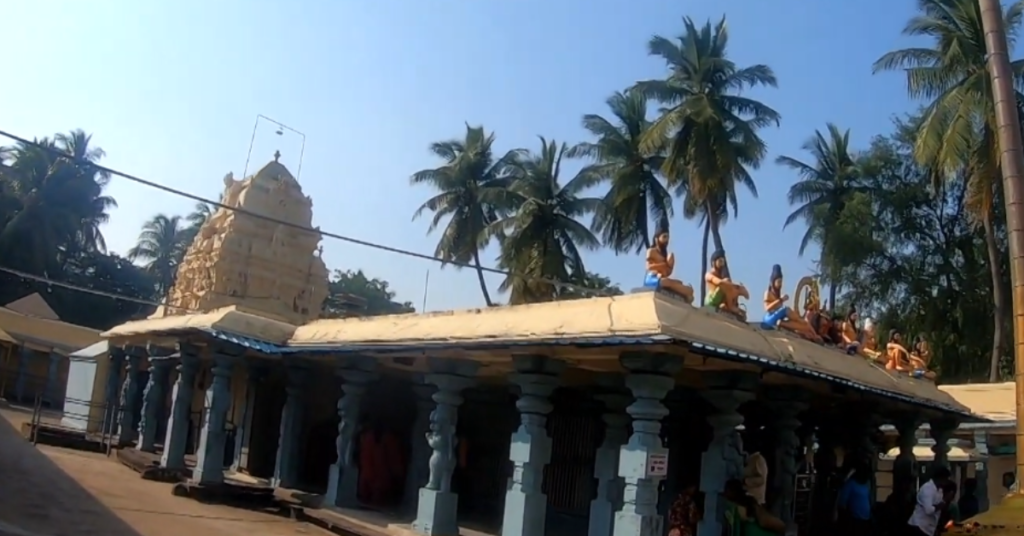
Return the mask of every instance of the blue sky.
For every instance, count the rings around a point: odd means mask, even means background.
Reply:
[[[693,0],[291,0],[149,0],[39,0],[5,4],[0,39],[5,79],[0,100],[0,128],[31,138],[82,127],[108,152],[107,166],[209,197],[217,197],[227,171],[241,177],[256,115],[264,114],[306,133],[300,183],[314,201],[314,221],[320,228],[430,254],[437,238],[426,234],[427,221],[411,221],[412,213],[431,191],[408,185],[410,173],[439,164],[426,150],[428,143],[461,135],[466,121],[496,131],[498,149],[538,147],[537,134],[571,143],[586,139],[579,120],[585,112],[606,115],[605,98],[635,81],[663,76],[665,66],[645,53],[651,35],[678,36],[684,15],[700,21],[728,16],[731,56],[740,66],[764,62],[774,68],[781,87],[753,94],[782,113],[782,127],[764,131],[771,157],[754,174],[760,198],[741,197],[740,215],[723,230],[735,277],[759,294],[772,264],[783,264],[791,284],[810,271],[816,251],[801,259],[796,253],[803,228],[781,229],[789,209],[784,194],[796,177],[772,162],[780,154],[804,157],[799,145],[829,120],[849,129],[858,146],[888,129],[892,115],[911,110],[901,74],[871,75],[871,65],[883,52],[910,44],[899,32],[914,10],[912,0],[809,1]],[[477,307],[483,303],[474,274],[325,238],[325,260],[330,268],[358,268],[390,282],[400,298],[421,305],[426,270],[430,269],[429,310]],[[185,214],[192,202],[115,178],[109,192],[120,202],[104,232],[111,250],[123,253],[132,245],[142,223],[156,212]],[[694,284],[700,279],[700,233],[695,223],[677,218],[672,227],[679,277]],[[586,254],[588,269],[608,276],[628,290],[642,282],[641,258],[600,251]],[[277,136],[266,122],[256,132],[250,173],[280,148],[285,165],[297,170],[302,140],[296,135]],[[493,265],[496,252],[488,251],[485,263]],[[493,290],[502,277],[487,276]],[[566,168],[565,181],[579,167]]]

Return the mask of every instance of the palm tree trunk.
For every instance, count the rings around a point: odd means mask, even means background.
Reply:
[[[487,307],[492,307],[493,303],[489,294],[479,257],[479,252],[475,250],[473,253],[473,259],[482,293]]]
[[[1001,275],[1001,257],[996,238],[990,211],[985,211],[982,218],[987,252],[992,280],[992,292],[994,319],[992,344],[990,357],[989,376],[989,382],[996,382],[999,377],[999,364],[1002,352],[1003,329],[1006,313],[1005,297],[1006,293]]]
[[[1015,357],[1014,370],[1016,397],[1016,453],[1024,452],[1024,332],[1024,245],[1024,206],[1021,201],[1024,196],[1024,157],[1015,92],[1001,5],[998,0],[980,0],[980,8],[988,59],[988,65],[996,116],[1007,223],[1012,291],[1014,353]],[[1016,475],[1024,475],[1024,457],[1017,454]],[[1024,493],[1024,486],[1018,486],[1018,494]],[[998,507],[987,514],[994,515],[999,511]],[[1005,519],[1011,518],[1004,514]]]
[[[705,218],[702,245],[701,265],[700,292],[700,304],[705,303],[707,288],[707,282],[705,275],[708,270],[708,252],[710,232],[710,222],[708,218]]]

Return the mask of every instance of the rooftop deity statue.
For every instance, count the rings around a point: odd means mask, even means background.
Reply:
[[[934,380],[937,378],[937,374],[929,368],[932,355],[928,341],[923,334],[919,334],[916,339],[912,349],[909,355],[909,361],[911,368],[910,372],[913,377]]]
[[[822,309],[821,305],[820,288],[817,280],[809,276],[805,276],[798,281],[795,293],[794,307],[798,307],[798,314],[813,328],[824,344],[836,345],[840,339],[838,328],[833,321],[832,316]],[[802,314],[799,310],[802,305]]]
[[[861,354],[870,359],[875,361],[879,361],[884,364],[885,360],[882,353],[877,350],[877,338],[876,327],[872,319],[866,318],[864,322],[864,326],[861,335],[862,345],[860,350]]]
[[[886,349],[886,369],[895,372],[909,372],[913,369],[910,360],[910,353],[905,347],[901,332],[897,329],[890,329]]]
[[[749,292],[743,284],[733,282],[729,276],[725,252],[717,249],[711,256],[711,265],[705,276],[705,280],[708,286],[708,292],[704,305],[732,315],[745,322],[747,317],[746,312],[739,304],[739,298],[749,299]]]
[[[671,278],[675,265],[675,259],[674,254],[668,251],[668,247],[670,238],[669,233],[666,229],[660,229],[655,235],[652,246],[646,252],[646,274],[644,280],[644,287],[658,290],[662,289],[679,296],[688,303],[692,303],[694,299],[693,287],[684,283],[680,280]]]
[[[809,340],[816,342],[821,342],[821,338],[806,320],[800,317],[793,309],[786,305],[790,297],[783,293],[783,275],[781,266],[777,264],[772,267],[768,286],[764,295],[765,315],[761,324],[762,328],[771,330],[781,328],[795,333]]]
[[[861,349],[863,344],[858,323],[859,319],[859,314],[855,306],[851,305],[846,316],[841,323],[839,332],[840,338],[839,344],[840,348],[850,355],[856,355],[861,353]]]

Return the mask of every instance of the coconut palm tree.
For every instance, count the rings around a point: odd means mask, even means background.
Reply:
[[[918,162],[935,170],[937,180],[966,178],[970,194],[966,207],[976,222],[984,229],[993,286],[994,325],[990,377],[995,382],[1003,341],[1003,326],[1007,323],[1009,311],[1004,299],[1008,293],[1000,274],[1000,254],[992,219],[995,200],[1001,187],[995,106],[987,64],[987,54],[980,7],[976,0],[918,0],[918,14],[908,22],[903,31],[906,36],[930,38],[931,46],[895,50],[884,55],[874,64],[874,72],[900,70],[906,73],[909,96],[928,102],[916,135],[914,154]],[[1024,0],[1018,0],[1004,9],[1003,20],[1011,50],[1024,16]],[[1010,63],[1018,93],[1024,86],[1024,60],[1017,60]]]
[[[512,184],[508,197],[509,205],[515,209],[490,225],[490,234],[503,236],[499,264],[511,272],[499,289],[510,292],[510,304],[517,304],[556,300],[560,288],[555,282],[583,282],[587,275],[580,249],[594,250],[600,247],[600,240],[578,218],[594,213],[601,204],[601,199],[578,197],[590,180],[584,175],[578,175],[565,185],[561,184],[559,175],[563,161],[568,156],[569,146],[541,138],[541,152],[524,155],[519,162],[522,174]]]
[[[102,194],[108,177],[92,165],[105,154],[101,149],[89,146],[91,138],[80,130],[17,145],[4,150],[7,162],[3,169],[5,222],[0,235],[0,252],[8,262],[21,268],[38,273],[55,272],[77,253],[84,251],[104,251],[105,245],[99,228],[107,219],[107,211],[116,205],[113,199]]]
[[[168,290],[172,287],[176,277],[178,267],[182,260],[188,245],[186,241],[189,236],[179,216],[167,216],[163,214],[158,214],[144,224],[135,246],[128,251],[128,258],[133,261],[144,261],[143,268],[153,276],[156,281],[158,295],[165,296]]]
[[[809,244],[817,238],[820,242],[822,258],[826,257],[830,248],[836,246],[828,239],[852,194],[869,190],[863,184],[861,171],[850,151],[849,130],[842,131],[834,124],[828,122],[826,126],[827,136],[819,131],[802,145],[803,150],[810,154],[813,161],[809,163],[784,155],[777,158],[775,162],[796,172],[799,180],[791,186],[787,195],[790,206],[797,206],[784,222],[784,228],[798,221],[803,221],[807,227],[800,244],[798,252],[802,256]],[[834,308],[837,290],[834,274],[830,274],[829,308]]]
[[[505,203],[511,178],[516,168],[515,164],[520,151],[513,150],[496,159],[493,153],[494,133],[487,134],[483,127],[472,127],[467,124],[464,139],[432,143],[429,151],[445,161],[442,166],[417,172],[411,176],[411,184],[428,184],[439,192],[423,203],[414,214],[413,219],[418,219],[426,210],[434,213],[427,233],[433,232],[448,217],[447,223],[435,250],[435,256],[449,262],[475,266],[484,300],[489,307],[493,305],[483,274],[479,252],[486,247],[493,236],[487,232],[488,226],[498,219],[500,207]]]
[[[779,113],[757,100],[740,94],[744,90],[759,86],[777,87],[777,81],[771,68],[765,65],[739,67],[727,57],[728,32],[724,16],[715,27],[709,22],[699,29],[690,18],[684,18],[684,32],[676,42],[661,36],[654,36],[648,44],[649,54],[663,58],[670,70],[666,79],[637,82],[635,90],[664,106],[661,116],[651,124],[641,142],[642,151],[656,151],[662,147],[667,148],[662,170],[671,188],[685,182],[687,195],[694,196],[695,203],[707,205],[709,231],[716,249],[724,250],[720,230],[720,210],[712,207],[724,197],[735,198],[736,185],[743,184],[756,196],[756,190],[748,169],[757,169],[768,151],[758,133],[758,129],[781,122]]]
[[[601,235],[604,243],[617,253],[639,252],[651,246],[651,220],[655,223],[654,228],[666,227],[673,213],[671,194],[656,174],[663,164],[660,148],[650,153],[640,150],[640,143],[651,123],[647,119],[647,100],[640,92],[628,91],[626,93],[616,92],[606,101],[615,119],[615,123],[598,115],[590,114],[583,116],[583,127],[597,137],[597,141],[580,143],[567,152],[567,157],[587,157],[593,159],[594,163],[585,167],[580,173],[581,187],[609,183],[609,188],[594,216],[592,229]]]

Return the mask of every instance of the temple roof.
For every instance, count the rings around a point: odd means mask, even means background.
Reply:
[[[524,344],[582,344],[600,346],[619,344],[688,344],[691,351],[812,376],[826,381],[849,382],[870,391],[913,399],[966,415],[970,410],[929,381],[894,375],[867,360],[807,341],[783,331],[766,331],[696,308],[660,294],[644,293],[621,296],[443,312],[321,320],[297,327],[263,318],[232,307],[203,314],[130,322],[103,333],[106,338],[127,340],[147,335],[170,334],[192,330],[228,334],[258,342],[253,347],[267,353],[328,352],[354,352],[367,353],[413,349],[490,347]]]

